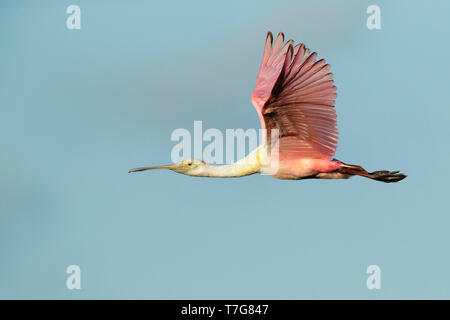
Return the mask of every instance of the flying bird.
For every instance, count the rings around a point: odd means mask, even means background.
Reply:
[[[198,159],[190,158],[175,164],[132,169],[128,172],[137,172],[155,169],[168,169],[185,175],[205,177],[240,177],[258,173],[268,174],[279,179],[345,179],[356,175],[388,183],[401,181],[407,176],[397,171],[379,171],[369,172],[359,165],[351,165],[333,158],[336,151],[338,140],[337,121],[334,106],[337,95],[330,67],[323,59],[316,61],[318,53],[312,52],[302,43],[295,45],[292,39],[284,43],[284,33],[279,33],[274,43],[272,34],[269,30],[266,39],[264,53],[251,99],[266,135],[263,143],[244,158],[231,164],[221,165],[210,164]]]

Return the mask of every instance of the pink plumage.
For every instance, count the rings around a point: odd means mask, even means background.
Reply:
[[[267,129],[270,137],[270,129],[279,129],[279,149],[280,155],[283,159],[316,158],[332,159],[336,150],[338,138],[336,115],[334,108],[336,96],[336,88],[333,83],[333,77],[329,70],[329,65],[323,60],[316,61],[316,53],[310,54],[308,49],[302,44],[292,47],[292,39],[283,46],[284,36],[280,32],[272,48],[272,35],[269,31],[266,42],[263,58],[257,79],[257,83],[252,95],[252,101],[260,117],[262,127]]]

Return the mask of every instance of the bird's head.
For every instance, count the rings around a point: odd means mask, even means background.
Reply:
[[[168,169],[173,171],[179,173],[187,175],[199,175],[203,170],[203,168],[207,166],[207,163],[201,160],[193,158],[189,158],[180,162],[168,165],[155,166],[138,168],[133,169],[129,170],[129,173],[133,172],[137,172],[149,170],[160,169]]]

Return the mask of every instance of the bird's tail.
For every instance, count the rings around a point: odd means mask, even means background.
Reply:
[[[338,172],[349,175],[357,175],[369,178],[374,180],[381,181],[387,183],[397,182],[402,180],[408,176],[403,174],[398,171],[390,171],[384,170],[380,171],[368,172],[363,168],[361,166],[342,163],[341,167]]]

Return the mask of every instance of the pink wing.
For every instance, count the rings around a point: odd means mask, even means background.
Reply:
[[[272,48],[273,35],[269,32],[267,38],[263,58],[257,79],[257,83],[252,95],[252,101],[259,115],[262,127],[268,129],[268,139],[270,139],[270,129],[279,129],[279,146],[280,156],[286,159],[305,158],[325,158],[332,159],[336,150],[338,138],[336,115],[334,105],[336,97],[336,88],[333,83],[333,76],[329,71],[330,67],[323,59],[315,62],[317,54],[311,53],[302,43],[292,47],[293,40],[289,40],[283,47],[284,35],[280,32]]]

